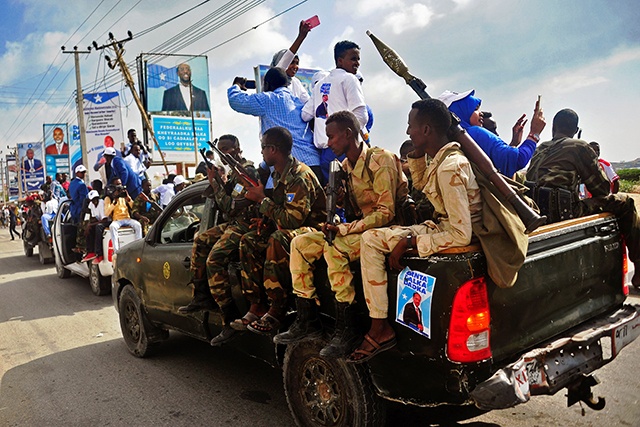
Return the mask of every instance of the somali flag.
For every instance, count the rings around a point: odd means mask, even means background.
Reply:
[[[177,72],[177,67],[168,68],[158,64],[147,64],[147,88],[163,88],[167,89],[176,85],[179,80]]]

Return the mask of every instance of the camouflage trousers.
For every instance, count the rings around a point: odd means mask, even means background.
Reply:
[[[228,270],[229,263],[239,259],[239,247],[242,236],[249,231],[247,225],[237,224],[222,224],[211,228],[196,237],[192,249],[191,264],[190,269],[193,282],[200,280],[208,280],[209,288],[214,299],[220,307],[224,307],[232,303],[231,286]]]
[[[85,233],[87,229],[89,222],[87,221],[81,221],[77,226],[76,243],[76,247],[81,248],[79,249],[85,250],[86,248],[86,237]]]
[[[324,256],[327,266],[327,272],[331,288],[338,302],[352,303],[355,297],[355,289],[353,285],[353,275],[349,266],[350,262],[360,259],[360,248],[361,234],[351,234],[344,236],[336,236],[331,246],[325,241],[323,232],[314,232],[297,237],[292,241],[291,248],[290,270],[293,282],[294,294],[300,297],[309,299],[316,298],[316,290],[313,278],[314,262]]]
[[[286,303],[287,289],[291,289],[291,275],[289,271],[289,254],[291,242],[295,237],[316,230],[311,227],[302,227],[294,230],[288,229],[275,231],[267,238],[252,231],[243,236],[240,243],[240,259],[243,265],[242,276],[242,286],[244,294],[251,304],[259,304],[264,302],[262,296],[264,291],[269,300],[271,307],[274,311],[286,311]]]

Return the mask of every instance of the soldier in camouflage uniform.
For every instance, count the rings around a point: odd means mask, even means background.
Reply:
[[[640,220],[632,198],[617,194],[610,194],[610,183],[599,167],[597,155],[585,141],[573,138],[578,129],[578,116],[573,110],[565,109],[557,113],[553,121],[552,140],[539,144],[534,154],[527,172],[527,180],[536,182],[538,187],[561,188],[575,193],[573,208],[574,217],[603,212],[610,212],[616,215],[620,229],[629,250],[629,257],[636,267],[632,282],[636,288],[640,288]],[[584,183],[593,198],[578,201],[578,185]]]
[[[322,231],[299,236],[293,239],[290,264],[298,312],[296,321],[290,330],[275,337],[274,342],[286,344],[320,335],[320,326],[317,314],[316,293],[313,277],[313,263],[323,257],[327,264],[328,277],[337,302],[337,311],[335,332],[329,344],[319,352],[324,357],[341,357],[349,353],[359,338],[356,328],[352,304],[356,295],[349,263],[360,259],[360,242],[362,233],[367,230],[391,224],[396,212],[395,204],[399,182],[403,182],[406,196],[406,179],[398,167],[396,158],[392,153],[376,147],[370,148],[358,140],[359,128],[356,117],[349,111],[341,111],[331,115],[326,122],[328,145],[337,157],[347,154],[341,165],[347,176],[347,196],[358,218],[350,222],[337,225],[325,224]],[[325,233],[334,233],[335,237],[331,246],[325,239]]]
[[[140,194],[134,200],[132,211],[132,218],[137,220],[142,225],[143,231],[143,235],[146,235],[150,227],[159,216],[163,209],[158,205],[156,195],[151,192],[151,182],[147,179],[143,179],[141,184],[142,190]]]
[[[243,264],[242,278],[243,292],[252,305],[247,314],[232,325],[240,329],[246,328],[256,333],[268,334],[276,330],[286,314],[287,304],[287,291],[290,287],[289,254],[290,242],[296,236],[317,230],[326,217],[325,209],[326,201],[324,192],[316,176],[308,166],[295,160],[290,154],[293,141],[289,131],[281,126],[266,130],[262,137],[262,154],[267,165],[275,168],[272,175],[274,184],[273,197],[265,197],[263,185],[248,189],[246,197],[258,203],[263,222],[267,221],[275,226],[277,230],[263,229],[258,224],[258,229],[243,236],[240,245],[240,257]],[[267,310],[263,293],[268,297],[270,305],[268,312],[263,313]]]
[[[220,345],[232,338],[236,331],[229,325],[240,314],[232,299],[228,268],[231,261],[237,261],[241,237],[250,230],[251,220],[256,216],[256,205],[244,198],[246,183],[234,171],[229,172],[226,183],[222,185],[214,176],[220,172],[213,166],[208,171],[210,186],[217,205],[227,222],[216,226],[198,235],[195,239],[192,251],[190,271],[194,285],[194,298],[188,306],[178,308],[180,312],[186,313],[215,308],[212,297],[220,308],[223,315],[224,325],[220,334],[212,339],[211,344],[215,346]],[[230,155],[243,165],[252,178],[258,180],[258,175],[253,163],[242,158],[238,139],[232,135],[224,135],[219,138],[218,146],[221,151]]]
[[[402,163],[403,171],[408,180],[409,195],[414,202],[417,218],[417,223],[421,223],[427,220],[433,220],[434,207],[425,194],[421,189],[414,186],[407,158],[408,154],[414,150],[411,140],[406,140],[401,146],[399,151],[400,159]]]

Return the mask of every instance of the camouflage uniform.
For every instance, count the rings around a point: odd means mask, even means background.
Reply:
[[[252,231],[243,236],[240,245],[240,258],[244,267],[242,274],[243,293],[252,304],[261,304],[261,284],[264,283],[264,290],[271,303],[272,310],[276,311],[286,309],[286,287],[290,288],[289,255],[290,244],[293,238],[304,233],[315,231],[326,218],[326,201],[324,192],[316,176],[308,166],[290,156],[282,176],[276,172],[273,173],[274,188],[272,198],[265,198],[260,205],[260,213],[277,225],[277,231],[270,233],[266,231]]]
[[[157,219],[162,211],[159,205],[156,207],[151,207],[151,202],[157,203],[157,196],[154,194],[147,195],[142,192],[134,199],[132,210],[132,218],[138,220],[141,224],[143,228],[143,235],[146,235],[149,229]],[[140,219],[140,215],[146,217],[150,221],[147,223],[143,223]]]
[[[413,185],[413,179],[408,177],[409,195],[415,203],[416,214],[418,223],[433,219],[434,211],[434,206],[429,200],[426,195],[422,190]]]
[[[599,166],[597,155],[585,141],[571,138],[561,137],[539,144],[532,158],[527,174],[527,180],[536,182],[539,187],[562,188],[575,193],[573,208],[574,216],[581,216],[603,212],[610,212],[616,215],[621,232],[626,242],[629,252],[629,257],[638,270],[640,259],[640,220],[632,198],[617,194],[610,194],[610,183]],[[588,191],[592,194],[592,198],[578,201],[578,185],[584,183]]]
[[[428,220],[421,224],[405,227],[394,226],[389,228],[376,229],[365,232],[362,237],[361,252],[362,281],[366,300],[372,318],[386,319],[389,305],[387,291],[387,272],[385,266],[385,255],[391,252],[400,240],[414,234],[419,256],[425,257],[448,248],[465,246],[470,243],[472,235],[472,224],[481,220],[482,201],[479,187],[469,162],[459,149],[459,143],[451,142],[439,150],[427,168],[426,158],[408,159],[411,172],[416,187],[421,188],[431,202],[439,219],[438,223]]]
[[[238,259],[238,251],[241,237],[250,230],[251,219],[257,215],[256,205],[247,201],[243,196],[244,189],[239,178],[231,171],[224,188],[216,183],[212,189],[216,204],[228,222],[211,228],[200,234],[195,238],[192,250],[190,270],[193,282],[208,279],[209,288],[213,297],[221,308],[227,306],[232,302],[228,267],[229,263]],[[243,159],[242,164],[252,178],[258,180],[258,174],[252,162]]]
[[[352,284],[353,276],[349,266],[350,262],[360,259],[360,245],[361,235],[364,231],[390,224],[394,220],[396,193],[399,180],[405,180],[404,174],[399,174],[395,156],[386,150],[375,149],[368,163],[371,174],[367,171],[365,165],[368,151],[373,149],[363,144],[362,151],[353,168],[346,157],[341,165],[347,176],[347,192],[356,214],[360,219],[338,225],[339,230],[330,246],[324,239],[324,233],[316,232],[303,235],[293,240],[291,254],[291,272],[295,295],[307,299],[316,298],[316,291],[313,281],[313,263],[323,256],[327,264],[329,281],[339,303],[352,303],[355,296],[355,290]]]

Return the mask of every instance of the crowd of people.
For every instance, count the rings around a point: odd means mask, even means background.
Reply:
[[[570,194],[570,218],[603,211],[616,214],[633,263],[640,261],[640,221],[632,199],[617,194],[616,174],[605,175],[598,155],[588,143],[573,137],[578,131],[578,114],[566,108],[553,117],[552,141],[539,142],[546,121],[538,98],[526,135],[526,115],[522,115],[514,125],[512,139],[507,143],[499,136],[493,115],[481,110],[481,101],[473,90],[462,93],[446,91],[437,99],[421,100],[409,106],[407,133],[409,138],[400,149],[400,157],[381,147],[368,146],[373,114],[366,103],[359,72],[360,48],[350,40],[339,41],[334,48],[335,69],[317,75],[309,94],[296,82],[297,52],[311,28],[303,21],[292,47],[278,53],[264,78],[263,93],[248,94],[246,78],[236,77],[227,93],[229,105],[236,111],[261,118],[261,162],[258,166],[243,157],[239,140],[233,135],[219,136],[218,148],[244,167],[244,174],[215,165],[212,152],[206,153],[208,160],[199,165],[196,172],[208,176],[208,191],[225,221],[195,236],[190,268],[194,299],[178,311],[186,314],[220,308],[225,323],[221,333],[210,341],[212,345],[222,345],[243,330],[272,336],[275,343],[288,344],[320,336],[323,332],[318,311],[319,300],[314,280],[315,261],[325,259],[330,286],[335,298],[336,323],[331,341],[321,350],[321,355],[360,363],[395,345],[395,331],[388,321],[387,268],[402,269],[401,257],[411,250],[423,258],[449,248],[468,246],[473,236],[473,226],[481,220],[483,201],[474,168],[450,133],[452,112],[501,174],[529,182],[533,190],[566,191]],[[68,189],[73,220],[80,226],[78,249],[85,252],[84,261],[99,262],[103,257],[98,239],[109,226],[116,251],[120,226],[131,226],[139,239],[176,194],[189,183],[182,175],[170,175],[154,190],[145,174],[149,152],[130,130],[129,143],[124,153],[107,146],[95,167],[104,169],[104,192],[100,181],[92,183],[90,192],[85,183],[86,167],[78,166]],[[342,188],[338,204],[343,214],[328,222],[325,189],[332,162],[340,162]],[[241,261],[242,292],[251,306],[242,314],[232,299],[228,268],[230,261]],[[356,326],[354,307],[357,285],[362,287],[372,323],[364,338]],[[291,328],[277,334],[288,308],[287,299],[293,292],[298,315]],[[351,263],[360,260],[363,284],[355,283]],[[416,210],[412,221],[404,214],[405,203],[412,200]],[[640,288],[640,272],[636,271],[632,283]],[[579,186],[584,185],[590,197],[580,197]],[[558,205],[544,206],[542,210],[553,211]]]

